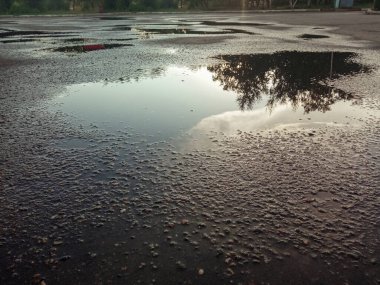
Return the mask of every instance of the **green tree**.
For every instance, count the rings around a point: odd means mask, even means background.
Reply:
[[[126,2],[128,1],[122,0],[116,0],[116,10],[121,11],[127,10],[125,9],[128,7],[129,3]]]
[[[40,0],[39,9],[41,11],[47,11],[45,12],[52,11],[61,11],[68,10],[68,1],[64,0]]]
[[[12,4],[12,0],[0,0],[0,12],[8,12]]]
[[[374,8],[373,6],[374,10],[380,10],[380,0],[374,0]]]
[[[232,55],[220,56],[226,62],[207,67],[213,74],[213,80],[220,82],[225,90],[231,90],[238,93],[237,101],[241,110],[250,110],[258,102],[263,99],[263,94],[268,95],[267,108],[272,111],[278,105],[290,103],[294,109],[302,107],[305,113],[316,111],[326,112],[330,110],[330,106],[338,101],[354,99],[354,95],[329,86],[328,81],[344,75],[351,75],[369,71],[369,68],[350,60],[355,54],[347,52],[336,53],[326,52],[318,53],[285,51],[272,54],[240,55]]]

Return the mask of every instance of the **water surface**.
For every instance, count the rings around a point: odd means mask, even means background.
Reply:
[[[219,56],[223,63],[208,66],[191,68],[176,66],[171,66],[134,77],[123,77],[114,80],[108,79],[100,82],[69,86],[66,92],[56,99],[59,109],[76,117],[82,121],[94,123],[100,127],[113,130],[126,128],[145,135],[154,141],[176,137],[185,133],[217,131],[231,136],[240,130],[251,131],[272,128],[314,128],[322,126],[356,123],[351,118],[363,115],[363,111],[355,104],[359,99],[357,95],[332,87],[331,81],[340,77],[369,71],[369,69],[354,61],[355,54],[346,52],[324,52],[318,53],[293,51],[270,54],[232,55]]]

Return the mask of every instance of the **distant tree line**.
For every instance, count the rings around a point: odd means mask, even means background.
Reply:
[[[0,12],[3,13],[17,14],[24,13],[42,13],[52,11],[90,11],[94,12],[121,11],[125,11],[129,10],[134,11],[143,10],[176,9],[178,6],[178,0],[0,0]]]
[[[244,0],[246,1],[238,0],[0,0],[0,13],[5,14],[23,14],[57,12],[59,11],[66,12],[70,11],[75,12],[101,12],[124,11],[147,11],[164,10],[209,9],[266,9],[274,7],[279,7],[284,8],[288,7],[292,8],[299,7],[326,6],[331,6],[334,0]],[[370,2],[373,0],[355,0],[356,3]]]
[[[0,12],[5,13],[15,14],[26,13],[41,13],[41,12],[65,10],[68,9],[68,3],[64,0],[0,0]]]

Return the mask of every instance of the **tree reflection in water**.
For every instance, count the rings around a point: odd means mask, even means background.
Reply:
[[[220,81],[225,90],[232,90],[238,94],[237,100],[241,110],[250,110],[263,96],[268,95],[267,107],[271,112],[277,105],[290,103],[294,109],[302,106],[305,113],[316,111],[327,112],[331,105],[340,100],[352,100],[354,96],[341,90],[328,86],[328,80],[337,78],[346,75],[351,75],[363,72],[368,72],[369,68],[352,61],[356,54],[348,52],[307,52],[287,51],[270,54],[238,55],[225,55],[218,57],[226,62],[224,63],[207,67],[212,72],[214,81]]]

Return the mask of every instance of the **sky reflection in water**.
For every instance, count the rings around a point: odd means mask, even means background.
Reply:
[[[329,86],[327,81],[343,75],[352,75],[370,70],[351,60],[356,55],[352,53],[335,53],[282,52],[271,54],[243,55],[233,55],[221,56],[225,63],[194,69],[171,67],[148,78],[131,79],[126,82],[93,83],[71,86],[64,95],[56,99],[60,104],[59,109],[75,116],[82,120],[100,125],[105,128],[118,129],[126,127],[156,139],[165,139],[189,131],[218,131],[233,135],[238,130],[252,130],[268,128],[309,126],[336,123],[344,124],[350,121],[346,116],[347,112],[353,114],[361,111],[358,107],[352,106],[353,95]]]

